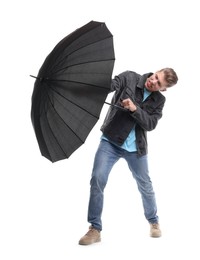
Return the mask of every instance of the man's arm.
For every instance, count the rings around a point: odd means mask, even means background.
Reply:
[[[162,116],[162,111],[164,106],[165,100],[164,98],[163,98],[152,111],[148,111],[140,107],[135,105],[131,100],[132,99],[126,99],[121,102],[122,106],[127,109],[130,110],[131,114],[130,112],[131,115],[135,120],[144,130],[149,131],[153,130],[156,126],[158,122],[158,121]]]

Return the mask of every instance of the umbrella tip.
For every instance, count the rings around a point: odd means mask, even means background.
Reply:
[[[41,81],[43,81],[44,78],[40,77],[35,77],[37,76],[30,75],[30,77],[32,77]]]
[[[29,74],[30,77],[37,78],[36,76],[30,75]]]

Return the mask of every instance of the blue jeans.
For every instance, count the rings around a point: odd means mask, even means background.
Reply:
[[[140,192],[142,199],[144,211],[144,214],[149,223],[158,223],[157,208],[155,198],[155,196],[152,185],[151,180],[148,173],[148,166],[147,155],[142,156],[138,156],[137,152],[128,152],[105,140],[101,140],[97,151],[95,157],[90,185],[90,196],[88,210],[88,222],[95,228],[102,231],[102,223],[101,218],[103,207],[104,193],[104,189],[107,183],[109,174],[111,170],[114,165],[120,158],[124,158],[127,162],[130,170],[133,176],[137,183],[138,189]]]

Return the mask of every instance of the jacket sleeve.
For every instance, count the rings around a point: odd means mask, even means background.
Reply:
[[[131,115],[135,120],[138,125],[142,128],[147,131],[150,131],[154,129],[157,125],[158,121],[162,116],[162,112],[165,102],[165,98],[166,97],[162,96],[162,99],[156,102],[156,106],[155,104],[151,106],[150,106],[144,103],[144,105],[142,106],[137,106],[137,110],[135,112],[131,113]]]
[[[128,71],[124,72],[120,74],[119,75],[114,77],[114,79],[112,79],[111,85],[110,92],[116,91],[120,91],[119,90],[124,88],[126,85],[126,83]]]

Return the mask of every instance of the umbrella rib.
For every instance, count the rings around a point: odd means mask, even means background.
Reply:
[[[69,157],[65,151],[63,149],[59,143],[53,131],[52,130],[52,129],[48,121],[49,128],[51,129],[51,132],[55,139],[58,145],[67,158]],[[52,158],[52,157],[50,154],[51,158]],[[56,111],[56,113],[57,113],[57,112]]]
[[[69,113],[72,115],[69,109],[68,109],[64,106],[63,105],[56,97],[55,98],[59,104],[63,106],[67,111]],[[83,121],[82,123],[87,129],[88,127]],[[75,116],[72,117],[78,120],[79,119]],[[65,122],[64,120],[64,123],[68,126]],[[69,128],[73,131],[70,127]],[[52,105],[53,107],[53,104]],[[55,110],[55,107],[54,108]],[[93,115],[92,114],[92,116],[93,116]]]
[[[84,111],[97,119],[98,119],[100,118],[90,112],[86,109],[82,107],[74,102],[70,100],[60,93],[51,87],[50,87],[52,90],[53,91],[59,95],[61,96],[72,104],[75,105]],[[53,104],[52,105],[53,107]]]
[[[63,122],[74,134],[83,144],[84,142],[73,130],[73,129],[68,126],[56,110],[52,102],[51,103],[51,99],[48,93],[48,97],[52,107],[58,116]],[[49,123],[48,124],[49,126],[53,135],[54,136],[56,141],[60,148],[67,157],[68,157],[67,153],[65,152],[59,143],[54,133],[53,132],[51,127]]]
[[[62,82],[77,83],[83,85],[87,85],[98,88],[103,89],[109,90],[107,89],[109,88],[102,86],[95,85],[93,84],[87,83],[76,81],[61,79],[51,79],[47,77],[39,77],[31,75],[29,76],[32,77],[36,79],[41,81],[41,82],[45,80],[46,81],[53,81],[51,82],[55,81],[58,82]],[[98,73],[101,74],[103,73]]]
[[[110,38],[112,39],[113,38],[112,34],[111,36],[103,38],[104,39],[94,41],[94,42],[89,43],[91,44],[86,44],[75,50],[65,56],[63,56],[63,59],[59,61],[59,63],[54,66],[58,66],[66,57],[68,57],[74,53],[75,53],[80,50],[86,47],[102,41],[106,40]]]
[[[51,131],[51,132],[55,139],[58,145],[62,151],[65,155],[67,158],[68,156],[66,152],[65,152],[59,143],[53,131],[52,130],[51,126],[47,120],[49,128]],[[53,108],[53,105],[50,99],[49,94],[48,97]],[[52,157],[50,154],[51,159],[52,161]],[[57,114],[58,114],[56,110],[55,110]]]
[[[111,60],[115,61],[115,59],[113,58],[111,59],[106,59],[102,60],[92,61],[84,62],[70,65],[57,70],[52,73],[51,75],[53,75],[57,73],[67,69],[75,66],[87,64],[100,62],[111,61]],[[103,73],[98,73],[101,74]],[[106,74],[105,72],[104,74]],[[108,72],[107,74],[109,74]]]
[[[53,79],[45,78],[45,80],[50,81],[62,82],[77,83],[82,85],[86,85],[102,89],[104,89],[108,90],[108,88],[103,86],[94,85],[94,84],[87,83],[76,81],[61,79]],[[55,91],[52,87],[51,89]]]

